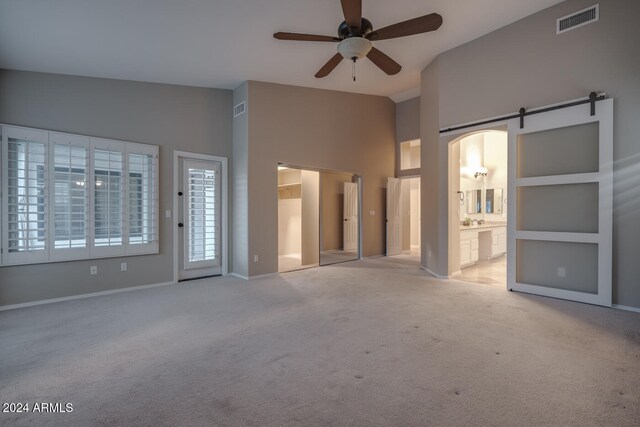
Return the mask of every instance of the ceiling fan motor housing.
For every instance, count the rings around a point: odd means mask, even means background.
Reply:
[[[351,37],[365,36],[369,33],[373,31],[373,27],[371,22],[365,18],[361,18],[360,30],[354,27],[349,27],[349,25],[344,21],[340,24],[338,30],[338,34],[340,39],[345,39]]]

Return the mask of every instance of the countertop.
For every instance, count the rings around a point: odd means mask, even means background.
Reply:
[[[461,225],[460,228],[461,231],[466,230],[474,230],[485,229],[501,227],[506,227],[507,223],[505,222],[490,222],[480,225],[475,225],[465,226]]]

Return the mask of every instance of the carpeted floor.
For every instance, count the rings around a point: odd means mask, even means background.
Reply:
[[[500,287],[429,278],[410,258],[371,259],[248,281],[227,277],[0,312],[0,394],[2,402],[72,402],[74,412],[58,414],[32,413],[14,414],[0,413],[0,424],[85,426],[98,425],[227,425],[231,426],[338,425],[375,426],[404,425],[587,425],[640,426],[640,314],[509,292]]]

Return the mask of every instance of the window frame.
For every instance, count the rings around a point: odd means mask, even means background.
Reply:
[[[159,254],[159,146],[43,130],[10,125],[0,124],[0,132],[2,144],[0,152],[0,176],[2,196],[0,200],[0,266],[35,264],[104,258]],[[8,253],[8,138],[19,139],[45,144],[45,216],[45,249],[15,253]],[[85,226],[86,246],[77,248],[55,248],[55,145],[66,145],[87,150],[85,208]],[[95,150],[118,151],[122,156],[122,167],[120,189],[120,210],[122,220],[120,226],[121,244],[109,246],[95,246],[95,170]],[[144,243],[129,243],[130,218],[129,159],[130,154],[150,155],[152,159],[152,191],[143,196],[152,199],[153,212],[150,214],[153,222],[150,233],[154,239]]]

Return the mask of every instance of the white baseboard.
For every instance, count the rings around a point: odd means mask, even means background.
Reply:
[[[632,312],[640,313],[640,308],[633,307],[616,304],[613,304],[612,307],[614,308]]]
[[[463,271],[459,270],[457,271],[452,273],[451,276],[452,277],[454,277],[463,273],[461,272]]]
[[[247,276],[241,275],[237,273],[229,273],[229,275],[245,280],[251,280],[269,277],[271,277],[281,274],[277,272],[275,273],[269,273],[260,275],[252,276]]]
[[[421,265],[420,268],[433,276],[440,279],[449,279],[452,277],[448,276],[444,276],[437,274],[425,267]]]
[[[0,311],[22,308],[40,305],[74,300],[94,297],[108,295],[118,293],[151,288],[176,284],[176,282],[172,281],[168,282],[144,285],[133,287],[122,288],[105,291],[70,296],[36,301],[10,305],[0,306]]]

